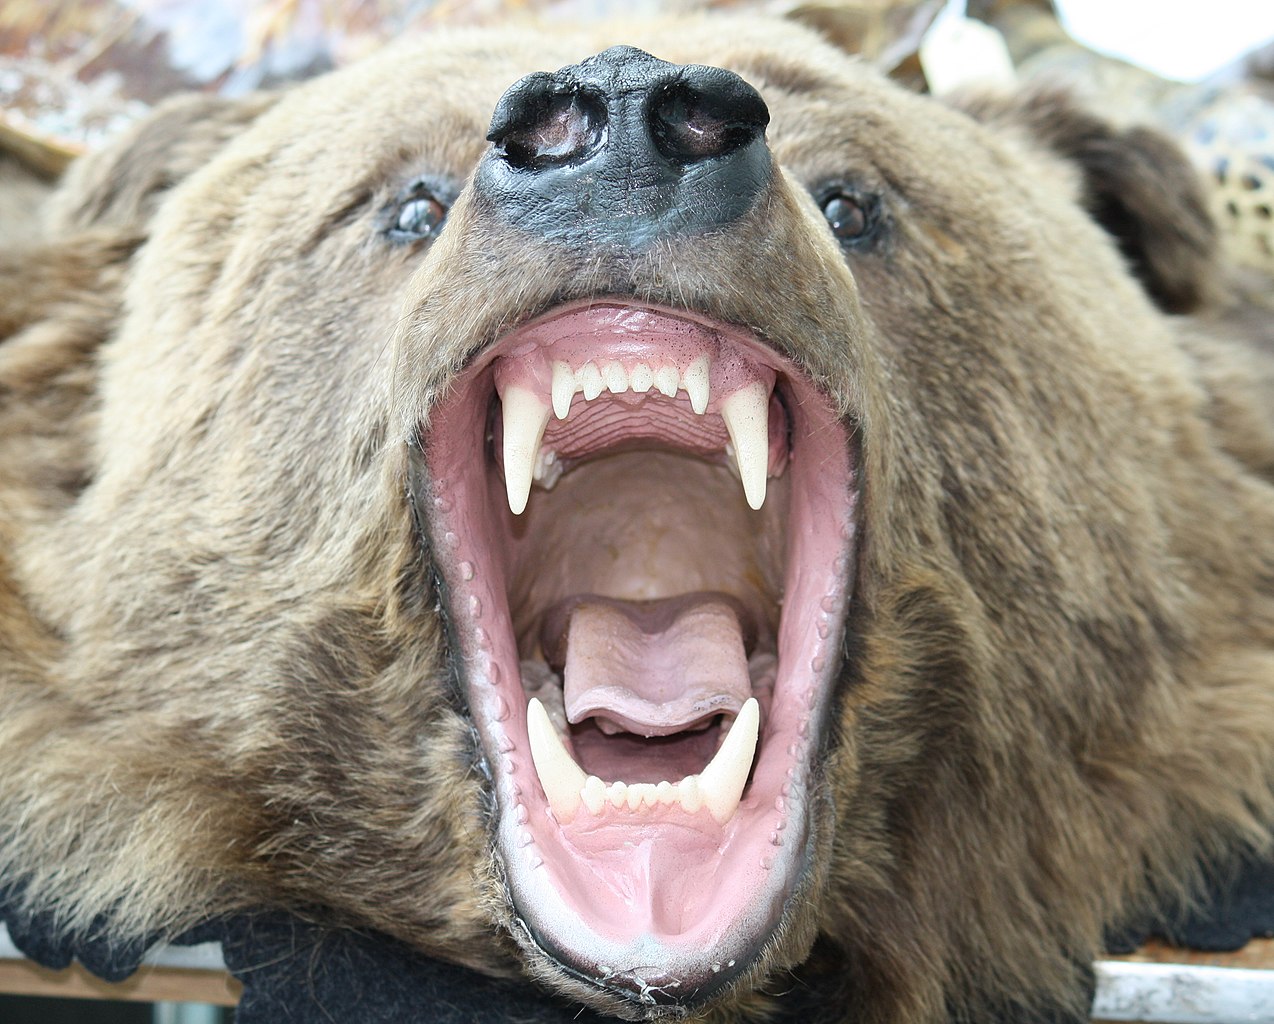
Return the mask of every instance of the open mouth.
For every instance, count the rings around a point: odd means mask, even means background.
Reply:
[[[811,780],[830,697],[853,570],[856,466],[849,434],[829,401],[801,369],[748,331],[690,313],[614,300],[563,306],[521,327],[481,354],[432,413],[422,443],[428,478],[415,495],[439,571],[452,644],[490,769],[499,817],[496,842],[517,921],[528,939],[580,980],[639,1004],[696,1002],[746,970],[777,929],[804,879],[811,840]]]

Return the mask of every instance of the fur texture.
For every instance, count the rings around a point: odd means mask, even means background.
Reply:
[[[459,33],[408,44],[277,97],[179,102],[70,174],[54,204],[47,242],[0,260],[0,872],[75,930],[103,915],[120,933],[180,929],[207,914],[260,905],[318,908],[329,920],[379,928],[428,953],[495,973],[523,973],[606,1007],[522,941],[491,855],[484,766],[448,656],[426,550],[405,497],[408,440],[464,361],[515,323],[572,296],[627,294],[749,325],[807,368],[855,424],[863,453],[863,537],[834,719],[818,769],[817,858],[801,896],[756,966],[702,1014],[761,1013],[793,969],[855,1021],[918,1022],[1051,1008],[1082,1016],[1082,976],[1103,932],[1161,894],[1189,892],[1200,855],[1267,845],[1274,816],[1274,444],[1264,351],[1223,331],[1210,226],[1180,159],[1153,135],[1114,132],[1051,95],[950,107],[899,91],[792,25],[745,21],[603,28],[581,37]],[[728,66],[758,87],[771,109],[770,144],[784,175],[753,213],[728,231],[640,256],[540,252],[470,203],[462,185],[483,150],[487,118],[502,90],[523,73],[566,65],[621,40],[673,61]],[[377,220],[405,181],[421,173],[454,183],[460,194],[433,246],[389,246]],[[842,253],[808,194],[835,180],[882,196],[881,236],[870,251]]]

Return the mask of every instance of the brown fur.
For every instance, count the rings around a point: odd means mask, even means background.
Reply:
[[[41,229],[39,211],[53,189],[52,185],[0,147],[0,244],[9,247],[32,244],[38,239]]]
[[[624,293],[749,324],[804,364],[860,427],[865,479],[864,537],[835,722],[819,774],[821,858],[778,937],[716,1010],[763,1010],[791,964],[808,980],[839,979],[846,1020],[916,1022],[1051,1005],[1081,1012],[1078,972],[1098,951],[1101,932],[1158,894],[1189,891],[1199,854],[1268,844],[1274,813],[1274,447],[1266,407],[1267,356],[1217,334],[1210,229],[1178,159],[1148,135],[1118,135],[1050,96],[1012,105],[969,102],[970,115],[894,89],[794,27],[740,20],[713,27],[608,29],[582,39],[457,34],[406,47],[273,100],[174,108],[70,176],[47,248],[6,254],[0,283],[0,666],[0,871],[76,928],[104,913],[118,930],[176,929],[207,913],[260,904],[327,907],[333,919],[378,927],[430,953],[498,973],[526,969],[549,985],[580,995],[544,958],[518,948],[487,840],[487,799],[463,699],[450,674],[423,551],[404,497],[407,439],[469,354],[563,296]],[[426,170],[463,179],[483,151],[486,120],[501,91],[523,72],[568,64],[622,39],[670,60],[731,66],[760,88],[774,115],[768,137],[786,176],[739,225],[720,235],[608,260],[539,251],[460,197],[430,252],[379,247],[373,219],[405,176]],[[803,188],[852,173],[887,190],[888,235],[878,251],[843,259]]]

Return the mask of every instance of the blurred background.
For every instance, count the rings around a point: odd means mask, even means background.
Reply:
[[[163,96],[180,89],[201,88],[232,94],[337,67],[373,50],[386,39],[439,24],[479,24],[515,18],[568,21],[620,14],[708,8],[798,12],[824,26],[834,23],[873,60],[899,64],[935,20],[953,20],[965,12],[965,0],[850,0],[802,3],[797,0],[212,0],[4,0],[0,5],[0,124],[11,147],[25,147],[54,170],[73,154],[94,145]],[[1274,41],[1274,1],[1261,0],[1045,0],[969,0],[969,14],[997,24],[1014,48],[1023,32],[1022,10],[1056,20],[1074,40],[1098,53],[1120,57],[1172,80],[1199,82],[1224,73],[1245,56]]]

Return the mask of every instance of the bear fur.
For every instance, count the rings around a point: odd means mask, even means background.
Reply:
[[[372,60],[272,95],[177,101],[66,176],[39,242],[0,255],[0,874],[67,929],[172,934],[209,915],[262,906],[303,908],[334,924],[378,928],[424,953],[499,975],[520,975],[619,1016],[761,1017],[792,981],[823,986],[844,1020],[900,1024],[1046,1011],[1083,1018],[1086,974],[1104,932],[1164,897],[1189,897],[1201,859],[1269,846],[1274,809],[1274,441],[1265,350],[1226,329],[1224,280],[1197,188],[1172,148],[1150,133],[1113,130],[1052,95],[942,102],[904,92],[791,23],[726,20],[601,26],[576,32],[453,32],[398,44]],[[434,554],[408,498],[412,434],[482,346],[553,303],[618,293],[748,326],[806,369],[852,426],[861,464],[860,540],[837,680],[811,779],[810,863],[802,886],[755,960],[701,1006],[642,1005],[563,970],[520,929],[490,837],[498,810],[440,613]],[[518,76],[574,63],[620,41],[671,61],[732,68],[758,89],[772,112],[767,139],[781,172],[757,209],[721,232],[631,255],[541,251],[472,201],[468,187],[496,100]],[[378,218],[406,179],[423,173],[455,185],[444,231],[428,244],[387,245]],[[862,251],[838,247],[810,193],[832,180],[881,196],[879,235]]]

